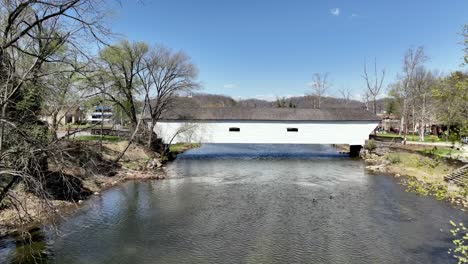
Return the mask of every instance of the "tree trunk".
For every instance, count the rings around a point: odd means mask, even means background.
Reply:
[[[449,142],[450,130],[450,124],[448,124],[447,128],[446,139],[447,144]]]
[[[426,124],[425,119],[426,121],[426,99],[424,94],[423,97],[421,113],[420,122],[419,137],[419,141],[424,142],[425,130]]]
[[[131,93],[126,95],[127,99],[127,100],[130,104],[130,114],[129,118],[131,119],[132,124],[132,128],[135,129],[137,128],[138,124],[138,120],[136,112],[136,108],[134,103],[132,94]],[[130,88],[126,88],[130,91],[132,89]]]
[[[405,126],[406,118],[405,118],[407,110],[406,109],[406,101],[404,98],[403,102],[403,106],[402,113],[400,121],[399,136],[401,137]]]
[[[135,137],[138,131],[138,129],[143,118],[143,114],[145,113],[146,106],[145,104],[142,110],[140,118],[139,118],[134,131],[130,138],[128,143],[126,147],[125,148],[114,161],[115,162],[119,162],[120,160],[124,155],[130,146],[132,144]]]
[[[100,152],[102,155],[103,149],[103,138],[104,134],[103,136],[104,124],[104,106],[101,105],[101,122],[100,131],[101,129],[100,134],[101,134],[100,137]]]
[[[18,183],[21,178],[20,176],[13,176],[13,177],[7,185],[1,190],[0,195],[0,205],[8,193],[10,189],[12,189]]]
[[[152,120],[150,124],[149,125],[149,130],[148,128],[149,133],[147,145],[148,148],[151,149],[152,142],[153,138],[153,134],[154,128],[156,124],[153,120]]]
[[[1,122],[0,129],[1,129],[0,134],[0,153],[4,152],[3,151],[4,134],[5,124],[4,122]],[[2,112],[1,114],[2,116],[0,117],[5,118],[6,116],[6,112],[7,104],[6,102],[2,108]]]
[[[377,114],[377,102],[375,98],[374,98],[373,102],[374,114]]]
[[[420,123],[419,124],[419,130],[418,128],[419,134],[419,140],[420,142],[424,142],[425,126],[425,124],[424,120],[421,119]]]
[[[52,130],[51,133],[52,131],[52,136],[54,140],[58,138],[57,134],[58,128],[57,113],[53,113],[52,116],[52,122],[51,126]]]

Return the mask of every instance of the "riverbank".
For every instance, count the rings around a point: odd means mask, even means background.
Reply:
[[[92,140],[80,141],[71,140],[62,142],[64,149],[71,149],[66,153],[73,156],[67,157],[73,161],[65,167],[59,167],[51,164],[47,177],[55,179],[45,183],[44,188],[50,192],[46,200],[28,191],[28,187],[23,184],[18,185],[13,191],[15,203],[7,201],[0,208],[0,237],[11,234],[19,234],[46,223],[52,222],[76,211],[86,199],[99,195],[103,191],[128,181],[161,180],[166,179],[165,163],[173,159],[179,154],[189,149],[200,146],[193,144],[189,145],[181,144],[177,146],[167,154],[171,159],[161,155],[135,143],[130,146],[120,161],[116,163],[112,161],[124,150],[129,142],[121,140],[104,142],[101,148],[98,141]],[[13,206],[18,203],[22,206]]]
[[[448,183],[444,179],[445,176],[466,164],[461,156],[451,156],[451,153],[443,149],[439,149],[428,146],[420,145],[416,146],[396,144],[389,144],[378,142],[368,142],[361,156],[366,161],[366,169],[374,172],[387,174],[395,177],[400,178],[400,182],[406,186],[407,191],[416,193],[420,195],[429,195],[433,196],[438,200],[443,200],[451,203],[456,206],[468,207],[468,188],[463,187]],[[453,153],[459,153],[459,150],[454,149]]]

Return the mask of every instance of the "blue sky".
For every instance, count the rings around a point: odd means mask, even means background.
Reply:
[[[414,0],[370,1],[354,0],[332,1],[296,0],[283,1],[267,0],[239,0],[235,1],[209,0],[145,0],[141,4],[136,1],[123,1],[122,5],[116,7],[116,14],[110,25],[113,30],[132,40],[165,45],[177,50],[184,50],[199,68],[199,79],[203,85],[202,92],[222,94],[246,98],[251,97],[272,99],[276,96],[302,95],[311,91],[308,85],[314,72],[328,72],[333,85],[327,94],[338,96],[337,89],[349,86],[356,98],[363,91],[364,83],[361,75],[365,58],[370,62],[376,57],[379,65],[387,70],[386,83],[392,82],[400,69],[404,52],[410,47],[424,46],[430,59],[426,66],[446,73],[460,69],[463,54],[461,44],[462,38],[459,34],[463,25],[468,23],[468,0]]]

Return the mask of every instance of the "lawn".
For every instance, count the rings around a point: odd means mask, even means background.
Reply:
[[[426,135],[424,138],[424,142],[438,142],[445,141],[434,135]],[[386,137],[393,138],[399,137],[399,135],[394,133],[388,133],[384,132],[386,133],[378,133],[377,135],[382,137]],[[419,137],[418,135],[414,135],[411,134],[407,135],[407,140],[410,141],[419,141]]]
[[[195,143],[189,144],[191,143],[176,143],[178,144],[174,144],[170,145],[170,152],[174,152],[177,153],[182,152],[189,149],[200,147],[200,144]]]
[[[420,152],[424,154],[429,154],[441,157],[449,157],[458,155],[462,153],[463,152],[459,150],[446,147],[433,147],[435,148],[422,150]]]
[[[77,136],[71,139],[73,139],[79,141],[97,141],[101,140],[101,136],[99,135],[84,135],[82,136]],[[113,142],[117,142],[123,140],[123,139],[118,136],[106,135],[105,134],[102,138],[103,141]]]
[[[68,124],[66,125],[60,126],[61,131],[62,130],[73,129],[85,129],[95,126],[92,124],[85,124],[81,125],[75,124]]]

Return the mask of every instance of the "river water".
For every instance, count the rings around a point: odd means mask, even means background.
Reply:
[[[44,260],[51,263],[302,263],[457,263],[447,253],[451,240],[449,220],[468,221],[468,215],[430,197],[423,197],[407,192],[393,177],[381,175],[372,175],[366,171],[363,161],[339,154],[330,146],[284,145],[205,145],[200,148],[188,151],[167,167],[169,178],[163,181],[130,182],[105,192],[101,196],[92,198],[83,208],[60,225],[60,236],[48,234],[44,247],[48,253]],[[4,243],[0,255],[7,264],[19,253]]]

